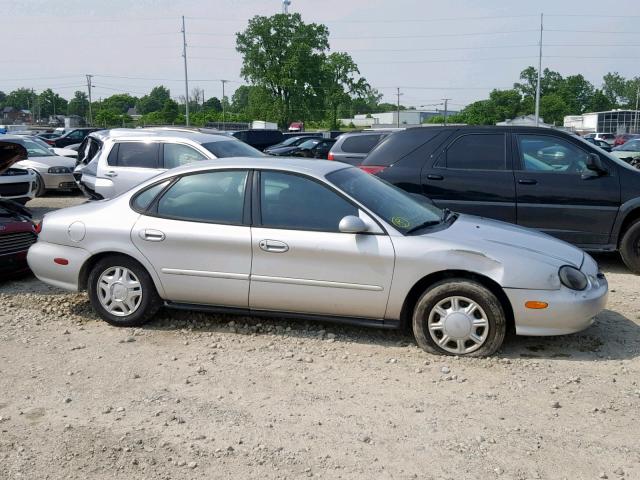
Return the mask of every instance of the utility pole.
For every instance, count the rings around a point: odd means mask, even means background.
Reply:
[[[183,37],[183,52],[184,66],[185,88],[185,110],[186,126],[190,126],[189,107],[189,99],[188,80],[187,57],[186,31],[185,26],[185,19],[182,15],[182,28],[181,32]]]
[[[449,98],[443,98],[444,106],[444,123],[445,127],[447,125],[448,115],[448,101],[452,99]]]
[[[289,5],[290,7],[291,1],[292,0],[283,0],[282,3],[282,13],[286,15],[287,14],[289,13],[288,10]]]
[[[227,80],[221,80],[222,86],[222,99],[221,103],[222,107],[222,118],[223,126],[224,128],[225,118],[225,84],[229,81]]]
[[[539,61],[537,75],[536,97],[535,100],[535,125],[539,127],[540,119],[540,106],[541,84],[542,55],[543,28],[543,15],[541,12],[540,17],[540,28],[539,51]]]
[[[92,124],[92,95],[91,91],[92,85],[92,76],[94,75],[87,74],[86,76],[87,80],[88,96],[89,101],[88,116],[88,123],[90,127]]]
[[[636,102],[635,111],[636,109],[635,116],[635,133],[638,133],[638,113],[640,94],[640,81],[639,79],[637,86]]]
[[[400,96],[404,94],[400,93],[400,87],[397,87],[397,123],[397,128],[400,128]]]

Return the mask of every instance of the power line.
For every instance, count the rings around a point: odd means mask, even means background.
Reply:
[[[380,35],[334,36],[330,36],[328,40],[339,40],[343,39],[347,40],[368,39],[387,39],[426,38],[449,37],[484,36],[510,34],[519,34],[527,32],[537,32],[538,30],[532,30],[523,29],[519,30],[502,31],[486,32],[464,32],[429,34],[395,35]],[[193,32],[189,35],[219,37],[235,37],[237,34],[228,34],[205,32]],[[273,35],[268,38],[281,38],[289,40],[303,39],[307,37],[285,36],[280,37]]]

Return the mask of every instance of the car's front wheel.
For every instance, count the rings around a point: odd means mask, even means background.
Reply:
[[[449,279],[437,283],[424,292],[415,306],[413,316],[413,330],[418,345],[429,353],[438,354],[466,356],[487,356],[493,354],[502,345],[506,331],[506,317],[500,301],[492,292],[479,283],[465,279]]]
[[[100,260],[94,265],[89,274],[87,287],[90,300],[93,307],[104,320],[113,325],[126,327],[139,326],[149,321],[162,305],[161,299],[158,295],[153,282],[147,271],[136,261],[123,255],[113,255]]]
[[[625,231],[620,242],[620,254],[626,266],[632,271],[637,274],[640,273],[640,220],[636,220]]]

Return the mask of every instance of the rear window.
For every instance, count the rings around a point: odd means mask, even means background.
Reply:
[[[382,135],[378,134],[374,135],[363,135],[351,136],[345,139],[340,148],[344,153],[358,153],[365,154],[371,151],[371,150],[381,139]]]
[[[259,157],[264,155],[260,151],[240,141],[232,140],[225,140],[201,144],[202,146],[212,153],[216,158],[235,157]]]

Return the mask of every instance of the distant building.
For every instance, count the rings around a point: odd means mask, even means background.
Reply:
[[[577,115],[565,116],[563,124],[566,128],[581,134],[594,133],[611,133],[615,134],[630,133],[640,133],[640,111],[634,110],[611,110],[613,111],[593,112]]]
[[[131,107],[128,109],[126,114],[134,120],[139,120],[142,116],[143,115],[139,114],[136,108],[137,107]]]
[[[526,115],[520,116],[500,122],[497,122],[496,125],[503,126],[536,126],[536,119],[535,115],[530,114]],[[548,124],[544,123],[544,119],[540,116],[538,126],[543,127],[547,127],[551,128],[553,126]]]
[[[391,111],[382,113],[360,114],[356,115],[352,118],[343,118],[339,120],[342,124],[347,126],[351,124],[357,127],[378,128],[383,128],[396,127],[398,124],[398,111]],[[439,110],[434,111],[420,110],[400,110],[400,120],[399,124],[403,127],[416,126],[420,125],[432,117],[444,115],[444,112]],[[456,111],[448,111],[448,115],[453,115],[459,113]]]
[[[2,116],[2,122],[5,124],[22,124],[31,123],[32,119],[31,111],[24,109],[17,109],[13,107],[8,106],[3,108],[1,112]]]

